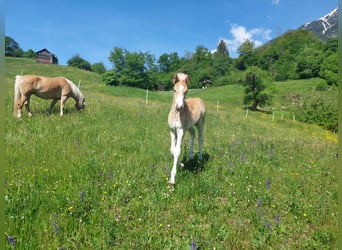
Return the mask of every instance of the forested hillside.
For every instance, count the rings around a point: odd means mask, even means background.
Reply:
[[[267,72],[273,81],[280,81],[320,77],[330,86],[337,85],[337,56],[338,38],[329,38],[325,43],[312,32],[303,30],[290,31],[262,46],[257,48],[252,41],[246,40],[239,48],[239,55],[236,59],[230,57],[228,48],[222,39],[214,52],[203,46],[198,45],[193,52],[187,52],[184,56],[180,56],[177,52],[161,54],[158,59],[151,52],[131,51],[124,48],[114,47],[109,53],[109,60],[112,68],[106,69],[102,63],[91,64],[84,59],[79,54],[70,58],[68,65],[102,74],[104,82],[109,85],[123,85],[141,88],[158,89],[170,89],[172,85],[172,74],[177,71],[189,73],[192,79],[190,88],[197,88],[207,85],[218,86],[245,82],[245,69],[251,66],[255,66]],[[35,57],[32,49],[25,52],[21,50],[19,44],[13,39],[6,36],[6,55],[18,57]]]

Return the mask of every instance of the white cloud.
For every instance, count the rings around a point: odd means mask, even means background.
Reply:
[[[280,2],[280,0],[272,0],[272,4],[279,4]]]
[[[249,30],[245,27],[241,25],[235,24],[231,24],[231,27],[230,32],[232,36],[232,39],[223,38],[219,40],[224,40],[224,41],[227,45],[231,56],[234,57],[237,55],[238,48],[239,48],[241,44],[247,40],[254,42],[255,46],[258,47],[262,45],[265,42],[271,39],[270,35],[271,31],[270,29],[258,28],[249,29]]]

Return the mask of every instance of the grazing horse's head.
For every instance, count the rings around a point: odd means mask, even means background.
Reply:
[[[85,107],[85,97],[82,95],[81,95],[75,105],[75,107],[77,110],[81,110],[82,111]]]
[[[182,73],[178,73],[173,76],[174,87],[174,103],[177,110],[179,110],[183,109],[184,106],[185,96],[186,95],[188,90],[188,86],[187,85],[189,81],[189,77],[187,74]]]

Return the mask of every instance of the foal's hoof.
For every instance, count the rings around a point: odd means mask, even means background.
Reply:
[[[173,187],[175,184],[176,183],[169,180],[168,182],[168,186]]]

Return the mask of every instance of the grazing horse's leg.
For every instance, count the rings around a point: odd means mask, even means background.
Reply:
[[[169,182],[171,184],[175,184],[175,178],[177,171],[177,167],[179,163],[179,159],[181,151],[181,145],[183,138],[184,134],[184,130],[182,129],[177,129],[176,142],[176,143],[173,154],[174,161]]]
[[[60,116],[63,116],[64,106],[67,99],[67,96],[62,95],[61,97],[60,112]]]
[[[28,96],[25,102],[24,102],[26,110],[29,116],[32,116],[32,113],[30,111],[30,97],[32,96]]]
[[[192,127],[188,129],[190,133],[191,137],[190,146],[189,155],[189,159],[193,159],[194,158],[193,153],[194,142],[195,136],[195,129]]]
[[[23,95],[22,95],[20,99],[20,101],[19,99],[17,106],[18,104],[18,109],[17,116],[19,119],[22,115],[22,108],[25,103],[27,99],[27,97]]]
[[[47,111],[47,115],[49,115],[50,114],[52,109],[58,100],[59,99],[53,99]]]

